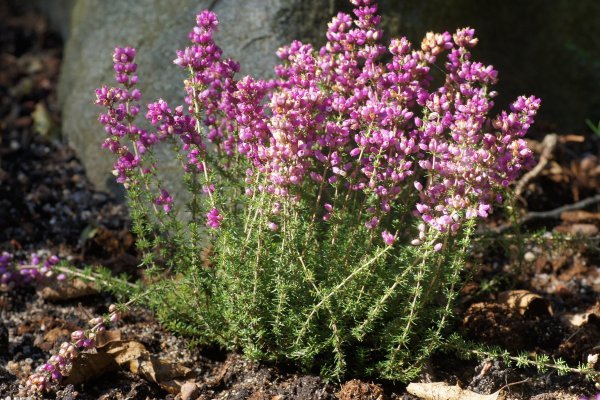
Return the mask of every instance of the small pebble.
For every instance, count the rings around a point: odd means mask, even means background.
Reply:
[[[188,381],[181,386],[180,394],[181,396],[181,400],[190,400],[194,399],[198,396],[199,390],[199,388],[196,382],[192,381]]]
[[[532,262],[536,260],[536,257],[534,253],[530,251],[529,251],[524,254],[524,260],[528,262]]]

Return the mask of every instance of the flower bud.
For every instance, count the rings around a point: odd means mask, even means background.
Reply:
[[[120,319],[120,313],[116,312],[114,312],[109,316],[109,320],[111,323],[115,323],[119,321]]]
[[[71,340],[75,342],[83,338],[85,335],[84,331],[80,330],[78,330],[71,333]]]

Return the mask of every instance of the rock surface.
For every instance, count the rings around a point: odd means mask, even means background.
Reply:
[[[312,40],[311,35],[323,32],[333,11],[333,3],[327,0],[175,0],[117,1],[77,0],[73,7],[59,91],[63,113],[63,133],[87,167],[89,177],[100,189],[111,188],[115,179],[110,174],[113,161],[108,153],[99,149],[104,139],[104,131],[96,119],[100,109],[93,105],[94,89],[102,83],[110,84],[114,81],[111,56],[115,45],[129,45],[138,48],[139,78],[144,104],[161,97],[173,105],[182,103],[183,95],[182,82],[186,75],[172,63],[176,49],[183,49],[188,43],[187,34],[195,24],[195,14],[204,9],[212,9],[220,17],[220,27],[216,39],[226,58],[233,58],[241,63],[242,73],[260,76],[270,75],[276,62],[275,50],[295,38]],[[176,192],[182,191],[179,182],[180,166],[165,145],[159,152],[159,158],[164,162],[167,181]]]

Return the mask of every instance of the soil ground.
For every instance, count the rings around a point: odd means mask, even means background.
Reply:
[[[600,166],[597,139],[590,135],[560,135],[547,163],[523,185],[518,201],[519,217],[527,220],[520,231],[505,229],[506,216],[498,214],[483,225],[468,267],[470,277],[457,304],[455,329],[467,338],[483,344],[500,346],[514,353],[544,354],[565,359],[571,366],[587,362],[588,355],[600,353],[600,247],[598,202],[593,200],[600,187]],[[38,14],[14,15],[0,3],[0,241],[0,251],[8,251],[23,261],[33,252],[56,254],[76,265],[105,265],[115,272],[135,274],[138,260],[125,206],[106,193],[94,191],[75,152],[60,140],[60,115],[55,90],[61,61],[62,43]],[[412,399],[403,385],[386,382],[366,382],[358,379],[332,384],[288,367],[250,363],[239,355],[214,349],[194,348],[160,328],[149,312],[137,309],[125,315],[120,327],[122,337],[142,343],[151,355],[189,368],[187,391],[170,390],[121,368],[107,370],[82,384],[67,385],[60,391],[45,397],[61,399],[155,399],[178,398],[222,399]],[[47,359],[50,351],[90,317],[104,313],[112,300],[108,295],[86,292],[72,298],[56,300],[34,286],[0,291],[0,394],[2,399],[18,399],[28,373]],[[496,360],[462,361],[453,355],[436,354],[420,378],[423,382],[445,381],[481,393],[491,393],[510,383],[521,382],[504,390],[511,399],[575,399],[598,392],[593,383],[576,374],[561,376],[551,370],[542,374],[533,369],[516,369]],[[550,129],[537,128],[530,142],[541,160],[548,143],[543,140]],[[581,207],[544,216],[531,212],[551,210],[592,198],[585,210]]]

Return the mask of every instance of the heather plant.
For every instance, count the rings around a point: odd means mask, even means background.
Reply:
[[[35,396],[53,389],[57,388],[63,379],[71,373],[74,362],[81,352],[94,350],[96,347],[96,341],[99,334],[105,331],[110,324],[114,324],[118,322],[121,316],[119,311],[116,305],[111,304],[107,315],[93,318],[88,321],[90,328],[83,330],[72,331],[70,340],[63,342],[55,353],[49,358],[47,362],[39,366],[34,373],[29,376],[26,383],[26,391],[28,395]]]
[[[65,279],[66,275],[60,271],[56,271],[55,268],[61,261],[56,255],[44,256],[36,253],[32,253],[27,261],[17,263],[12,253],[4,251],[0,255],[0,289],[5,290],[11,290],[17,287],[22,286],[39,283],[43,284],[50,280],[54,279],[61,281]]]
[[[70,341],[62,343],[55,353],[49,358],[47,362],[41,365],[28,377],[25,387],[26,395],[37,397],[42,393],[58,387],[64,377],[69,375],[72,369],[74,360],[82,351],[95,349],[97,335],[105,330],[108,325],[115,323],[121,318],[116,305],[110,305],[108,314],[101,317],[92,318],[89,322],[90,328],[85,330],[79,330],[72,332]],[[13,254],[8,252],[1,252],[0,257],[0,290],[11,291],[19,287],[31,285],[43,286],[55,281],[66,281],[69,270],[56,255],[44,255],[37,253],[32,253],[27,261],[17,262]]]
[[[417,49],[405,38],[393,39],[387,48],[382,45],[376,4],[371,0],[352,0],[355,16],[339,13],[328,26],[326,44],[319,49],[297,41],[277,51],[282,63],[275,68],[276,79],[237,78],[238,64],[224,57],[212,38],[219,22],[214,12],[201,11],[189,36],[191,44],[178,52],[174,63],[185,71],[185,104],[173,108],[161,99],[147,105],[145,116],[152,128],[145,129],[135,121],[141,112],[135,48],[116,48],[113,57],[118,87],[104,86],[96,91],[96,103],[105,108],[99,119],[108,134],[103,146],[117,157],[113,173],[125,187],[146,275],[144,286],[109,288],[126,298],[144,289],[148,294],[136,302],[150,306],[165,326],[200,343],[241,350],[251,358],[294,363],[333,379],[353,372],[406,381],[416,375],[425,359],[442,344],[477,218],[487,218],[495,204],[501,203],[512,181],[533,161],[531,152],[521,138],[531,125],[540,103],[535,97],[519,97],[508,110],[491,117],[497,72],[492,67],[473,60],[470,49],[478,43],[472,28],[458,29],[454,35],[428,33]],[[153,149],[158,143],[170,144],[181,163],[182,177],[190,194],[183,213],[161,179]]]

